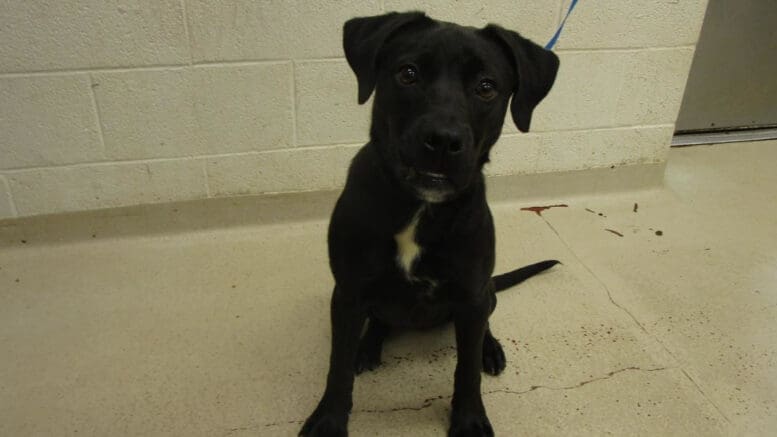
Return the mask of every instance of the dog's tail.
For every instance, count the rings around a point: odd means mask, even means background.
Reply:
[[[531,277],[560,263],[558,260],[547,260],[533,264],[499,275],[492,277],[496,293],[518,284]]]

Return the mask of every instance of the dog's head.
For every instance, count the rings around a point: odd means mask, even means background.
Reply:
[[[375,89],[370,140],[377,147],[386,166],[404,189],[425,201],[438,202],[449,200],[469,187],[488,159],[490,149],[499,137],[510,97],[512,118],[520,131],[528,132],[533,109],[550,92],[559,64],[557,56],[514,32],[492,25],[479,29],[433,20],[418,11],[350,19],[344,25],[344,48],[346,57],[358,80],[358,102],[365,103]]]

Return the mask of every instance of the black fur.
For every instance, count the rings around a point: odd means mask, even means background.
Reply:
[[[425,328],[453,321],[456,335],[457,353],[450,432],[452,436],[489,436],[494,435],[481,399],[480,371],[496,375],[505,368],[505,353],[488,328],[488,319],[496,304],[495,291],[511,286],[557,263],[549,260],[492,278],[494,263],[494,226],[486,198],[482,169],[500,133],[510,97],[512,115],[520,131],[528,130],[533,109],[551,89],[558,66],[558,57],[515,33],[491,24],[482,30],[433,20],[415,11],[352,19],[344,25],[344,51],[358,81],[358,102],[363,103],[375,92],[369,143],[361,149],[351,163],[345,187],[332,214],[329,230],[329,261],[336,283],[331,302],[332,346],[326,389],[317,407],[299,432],[304,436],[346,436],[355,374],[379,366],[382,344],[392,327]],[[398,262],[399,234],[416,221],[414,240],[422,251],[407,270]]]

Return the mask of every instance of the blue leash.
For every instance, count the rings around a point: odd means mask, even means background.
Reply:
[[[578,0],[572,0],[570,4],[569,8],[567,12],[559,26],[559,27],[549,42],[546,44],[545,49],[550,50],[554,47],[563,29],[567,19],[577,4]]]

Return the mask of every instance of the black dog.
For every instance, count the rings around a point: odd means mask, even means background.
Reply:
[[[546,261],[492,278],[495,247],[492,216],[486,202],[483,166],[489,159],[489,151],[499,137],[510,97],[512,118],[521,131],[528,132],[532,111],[551,89],[559,64],[557,56],[515,33],[494,25],[479,29],[433,20],[418,12],[350,19],[344,26],[344,53],[358,80],[358,101],[364,104],[375,89],[370,140],[352,160],[345,188],[334,209],[329,228],[329,260],[336,282],[331,301],[332,343],[329,373],[323,398],[302,428],[300,436],[346,436],[355,373],[379,366],[383,340],[391,327],[424,328],[454,321],[457,349],[450,436],[492,436],[480,392],[480,371],[498,375],[505,367],[505,354],[489,329],[488,319],[496,304],[495,293],[554,265],[558,261]]]

